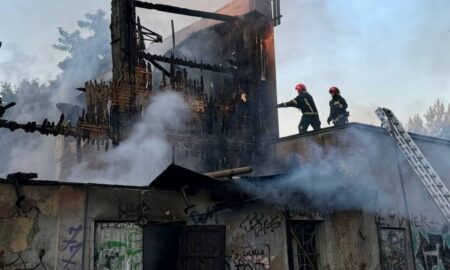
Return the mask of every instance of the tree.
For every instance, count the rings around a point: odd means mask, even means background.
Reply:
[[[433,105],[431,105],[423,116],[423,118],[418,114],[414,115],[410,117],[406,125],[407,130],[413,132],[436,137],[446,138],[450,139],[450,104],[446,107],[443,102],[438,99]]]
[[[57,81],[71,82],[78,85],[82,84],[86,81],[94,79],[112,68],[111,52],[110,45],[110,32],[109,27],[110,21],[105,16],[106,13],[102,10],[98,10],[95,14],[87,13],[85,16],[86,20],[77,22],[80,29],[73,32],[69,33],[60,27],[59,30],[60,36],[58,40],[58,44],[53,45],[53,48],[68,53],[68,57],[59,63],[58,67],[63,71],[58,78]],[[89,37],[83,38],[81,33],[87,31],[92,33]]]
[[[59,119],[59,114],[56,109],[56,103],[65,102],[83,105],[75,99],[79,93],[74,88],[83,86],[85,81],[93,80],[112,68],[112,64],[110,48],[110,40],[109,19],[105,17],[106,13],[102,9],[93,14],[89,13],[85,15],[86,20],[82,20],[77,22],[80,29],[70,33],[59,27],[60,38],[58,43],[52,46],[57,50],[68,53],[66,58],[57,65],[62,70],[55,80],[43,83],[36,80],[24,79],[14,86],[7,82],[0,82],[0,96],[7,102],[15,101],[17,105],[9,110],[4,116],[7,119],[23,122],[33,121],[40,122],[47,117],[50,121]],[[31,137],[24,133],[18,132],[12,133],[8,130],[0,129],[0,175],[7,172],[10,159],[14,150],[27,145],[37,145],[47,137],[35,136]],[[43,152],[27,152],[28,156],[41,156]]]
[[[5,103],[8,103],[16,100],[16,95],[14,91],[13,90],[12,84],[7,82],[0,82],[0,95]]]
[[[422,118],[419,114],[416,114],[409,118],[409,119],[406,125],[408,131],[417,133],[422,134],[427,134],[427,130],[425,127],[424,122]]]

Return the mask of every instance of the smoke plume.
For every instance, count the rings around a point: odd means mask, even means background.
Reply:
[[[172,148],[166,137],[168,130],[182,132],[185,121],[189,114],[189,108],[181,95],[175,92],[163,92],[153,97],[151,103],[145,112],[143,118],[136,124],[130,137],[115,148],[101,155],[98,164],[92,166],[91,162],[87,161],[74,168],[69,180],[74,181],[81,181],[103,183],[109,183],[127,185],[147,185],[164,169],[169,165],[172,159]]]
[[[253,181],[237,180],[236,182],[246,193],[263,198],[269,202],[295,208],[303,208],[308,207],[325,211],[353,210],[362,209],[373,214],[381,208],[390,208],[394,206],[400,209],[404,206],[402,191],[399,178],[399,173],[396,162],[397,158],[395,150],[396,145],[392,142],[390,137],[348,128],[338,135],[342,141],[337,145],[333,143],[329,145],[322,143],[318,144],[311,138],[304,138],[308,141],[303,146],[301,155],[297,154],[278,156],[278,159],[282,159],[279,166],[287,173],[266,181]],[[406,177],[410,209],[417,209],[424,205],[430,206],[427,211],[433,210],[439,214],[437,208],[432,205],[431,199],[414,175]],[[404,174],[409,166],[400,155]]]

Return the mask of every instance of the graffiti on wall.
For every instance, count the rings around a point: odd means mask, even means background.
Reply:
[[[450,234],[448,225],[443,225],[440,230],[435,230],[422,228],[418,229],[413,229],[413,245],[416,264],[416,268],[419,270],[443,270],[450,269]]]
[[[128,269],[133,270],[138,269],[142,269],[142,254],[143,250],[142,243],[142,236],[143,238],[142,228],[133,223],[123,223],[113,222],[103,223],[96,223],[95,246],[95,254],[94,259],[95,269],[106,269],[111,270]]]
[[[242,229],[247,233],[254,233],[255,237],[257,237],[261,235],[265,235],[269,232],[274,232],[276,229],[281,227],[283,219],[283,215],[277,213],[268,215],[262,212],[255,211],[252,213],[247,213],[245,218],[242,221],[239,226]]]
[[[387,227],[402,228],[408,226],[408,218],[403,214],[404,212],[398,209],[394,208],[388,208],[384,209],[379,209],[376,214],[376,220],[377,224],[381,227]],[[439,222],[419,212],[411,212],[410,215],[411,226],[417,228],[430,228],[440,226]]]
[[[382,266],[382,270],[407,270],[406,251],[405,230],[399,229],[395,229],[381,228],[380,231]]]
[[[417,270],[441,270],[450,269],[450,237],[449,226],[445,224],[439,214],[435,217],[431,214],[413,211],[409,213],[409,219],[412,231],[412,242],[415,262]],[[406,228],[408,225],[408,218],[402,214],[404,211],[394,208],[389,208],[385,209],[380,209],[376,216],[376,220],[379,226],[394,228]]]
[[[83,225],[79,224],[79,225],[69,227],[69,228],[65,235],[62,239],[61,250],[62,251],[61,260],[64,269],[81,269],[80,262],[76,260],[78,254],[82,254],[83,242],[81,239],[83,238]]]
[[[385,228],[405,228],[408,224],[408,220],[403,213],[399,209],[391,208],[384,208],[378,210],[375,215],[375,219],[378,226]],[[417,216],[416,219],[418,220]]]
[[[22,252],[20,252],[13,254],[5,254],[8,252],[2,251],[0,249],[0,269],[38,269],[38,267],[43,267],[41,268],[46,269],[45,263],[43,261],[45,254],[45,249],[41,249],[39,252],[35,251],[37,253],[37,259],[32,259],[33,263],[27,262],[24,258]],[[6,261],[6,257],[11,258],[10,261]],[[26,268],[29,267],[31,268]]]
[[[230,270],[266,270],[270,269],[270,259],[271,261],[270,252],[270,245],[257,245],[253,246],[243,247],[242,249],[232,252],[232,256],[228,265]]]
[[[189,215],[190,219],[194,225],[204,225],[208,223],[209,221],[213,220],[215,216],[215,212],[211,211],[209,205],[204,213],[199,213],[198,211],[194,210],[190,211]]]

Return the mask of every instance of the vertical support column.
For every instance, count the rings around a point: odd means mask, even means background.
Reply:
[[[136,35],[136,23],[135,4],[135,0],[112,0],[111,21],[110,30],[111,28],[111,35],[113,74],[113,80],[116,81],[121,77],[122,70],[128,68],[133,69],[136,64],[136,50],[137,46]]]
[[[119,84],[118,103],[112,105],[110,113],[111,117],[113,145],[117,145],[126,137],[137,110],[135,104],[136,97],[135,88],[135,67],[137,63],[137,48],[135,0],[112,0],[111,23],[111,36],[113,72],[113,82]]]

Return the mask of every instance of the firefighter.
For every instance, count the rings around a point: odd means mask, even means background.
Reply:
[[[288,102],[281,103],[277,105],[278,108],[289,107],[294,107],[299,109],[302,113],[302,117],[300,123],[298,127],[300,134],[305,133],[310,125],[312,126],[314,130],[319,130],[321,123],[319,119],[319,115],[313,99],[311,95],[307,91],[305,84],[298,84],[295,88],[298,93],[298,96],[292,100]]]
[[[327,120],[327,123],[333,122],[334,126],[339,126],[344,125],[349,122],[348,121],[349,112],[346,111],[347,107],[348,107],[346,101],[340,94],[340,90],[336,87],[332,86],[329,90],[329,92],[332,97],[331,101],[329,102],[330,110],[330,114]]]

